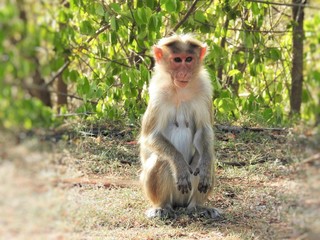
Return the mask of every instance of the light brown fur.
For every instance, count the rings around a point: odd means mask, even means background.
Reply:
[[[155,48],[156,65],[149,89],[150,101],[142,121],[141,138],[140,136],[142,170],[141,180],[146,195],[154,207],[148,211],[148,217],[163,217],[167,215],[172,215],[174,207],[185,207],[189,209],[200,208],[204,210],[202,206],[207,199],[212,189],[214,174],[213,138],[212,121],[212,85],[207,71],[203,68],[201,56],[205,53],[205,45],[188,35],[176,35],[161,40]],[[188,75],[187,84],[183,84],[183,87],[176,86],[173,82],[172,72],[169,68],[170,50],[179,56],[191,56],[193,60],[190,69],[193,73]],[[210,217],[216,217],[220,214],[214,209],[205,209]],[[174,48],[166,46],[173,43]],[[180,57],[185,61],[186,57]]]

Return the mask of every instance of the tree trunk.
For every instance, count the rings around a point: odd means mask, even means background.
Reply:
[[[35,70],[32,77],[32,85],[31,87],[22,80],[22,86],[24,86],[25,90],[27,90],[32,97],[35,97],[39,99],[43,104],[47,106],[52,107],[51,95],[45,82],[45,81],[41,75],[40,70],[41,67],[38,59],[36,55],[31,55],[33,56],[28,56],[30,60],[32,58],[35,66]],[[17,4],[19,11],[19,17],[23,23],[24,28],[20,41],[21,41],[26,38],[28,34],[27,27],[28,20],[27,17],[27,13],[24,7],[26,3],[25,2],[24,0],[17,0]],[[12,40],[12,44],[17,44],[16,40]]]
[[[225,31],[224,30],[224,35],[221,40],[220,45],[221,48],[224,49],[225,49],[226,41],[226,37],[229,24],[229,19],[228,15],[226,15],[226,19],[223,27]],[[217,74],[218,81],[219,81],[221,85],[223,85],[222,81],[223,69],[224,64],[222,63],[220,63],[220,65],[218,69]]]
[[[58,112],[60,112],[60,108],[63,106],[66,106],[68,103],[68,97],[67,99],[68,94],[68,90],[67,85],[63,80],[62,71],[59,76],[57,78],[57,86],[56,84],[57,90],[57,102]],[[65,8],[70,8],[70,4],[69,1],[61,1],[61,2]],[[59,27],[61,31],[62,30],[66,27],[66,24],[64,23],[59,23]],[[68,57],[66,56],[65,58],[65,62],[67,62],[68,61]]]
[[[61,106],[67,105],[67,98],[68,92],[67,85],[63,80],[62,74],[61,73],[58,77],[57,88],[57,93],[58,91],[57,98],[57,102],[58,108],[59,110]]]
[[[50,92],[49,92],[45,82],[40,73],[39,68],[39,63],[37,59],[35,61],[36,67],[35,74],[34,72],[33,79],[33,86],[30,90],[31,95],[41,100],[43,104],[49,107],[52,107],[51,96]]]
[[[292,39],[293,43],[292,56],[293,54],[292,61],[291,79],[290,105],[290,114],[300,114],[301,105],[302,99],[302,95],[303,73],[303,47],[304,31],[303,27],[304,15],[304,6],[293,6],[292,10],[293,22],[293,37]],[[308,2],[305,0],[292,0],[292,4],[305,4]]]

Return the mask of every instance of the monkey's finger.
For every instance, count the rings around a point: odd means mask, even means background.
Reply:
[[[188,182],[188,187],[191,192],[192,188],[191,182]]]
[[[208,190],[209,186],[208,185],[204,185],[200,183],[198,186],[198,189],[200,193],[206,193]]]
[[[198,168],[196,168],[194,174],[193,172],[194,176],[196,176],[200,173],[200,169]]]

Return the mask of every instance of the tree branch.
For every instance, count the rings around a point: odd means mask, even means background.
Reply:
[[[303,7],[315,9],[319,9],[320,11],[320,7],[314,6],[309,4],[301,3],[284,3],[272,2],[261,0],[246,0],[249,2],[261,3],[273,5],[286,6],[291,7],[295,7],[295,6],[299,7]]]
[[[172,31],[175,32],[189,17],[194,10],[196,6],[196,5],[199,0],[195,0],[188,11],[178,24],[174,27]]]
[[[46,83],[46,86],[51,86],[49,85],[53,84],[54,80],[59,77],[70,64],[72,62],[69,60],[67,60],[63,66],[53,75],[49,81],[49,82]]]
[[[46,86],[48,86],[52,85],[56,78],[58,78],[70,64],[71,62],[71,60],[67,60],[64,64],[50,79],[46,84]],[[86,40],[86,44],[88,44],[97,37],[103,32],[109,28],[109,25],[106,25],[100,28],[100,29],[96,31],[94,35],[90,37]],[[81,49],[83,46],[78,47]]]

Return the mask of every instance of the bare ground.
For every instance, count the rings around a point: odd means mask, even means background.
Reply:
[[[294,134],[267,132],[217,133],[216,152],[218,162],[216,187],[207,204],[218,208],[223,212],[223,218],[214,221],[202,218],[196,215],[191,216],[184,214],[182,210],[176,219],[166,220],[150,220],[145,218],[144,212],[150,206],[140,188],[138,180],[139,173],[138,146],[130,130],[123,132],[112,130],[105,135],[77,136],[64,135],[58,142],[56,137],[51,138],[44,134],[23,138],[4,132],[0,132],[0,239],[159,239],[315,239],[320,239],[320,173],[319,138],[313,132]]]

